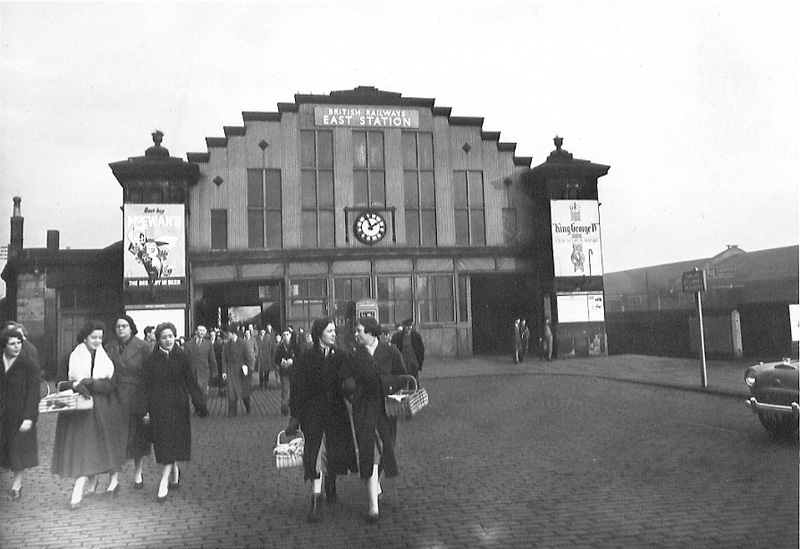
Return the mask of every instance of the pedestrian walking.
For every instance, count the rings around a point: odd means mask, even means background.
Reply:
[[[80,397],[93,399],[93,407],[89,410],[62,413],[58,414],[53,455],[50,473],[66,478],[76,478],[70,503],[70,510],[76,510],[80,507],[87,481],[90,481],[88,493],[94,494],[97,487],[97,476],[108,472],[111,476],[106,493],[116,496],[119,492],[118,473],[124,463],[127,440],[128,423],[124,407],[119,396],[117,377],[115,373],[117,367],[103,348],[103,338],[106,331],[105,324],[96,320],[89,320],[78,333],[79,343],[69,356],[67,378],[67,383]]]
[[[118,389],[122,406],[124,407],[128,425],[125,459],[134,461],[134,471],[133,488],[143,489],[143,459],[152,452],[147,428],[142,421],[145,412],[143,404],[144,378],[143,363],[153,351],[150,344],[137,337],[138,329],[133,319],[127,315],[119,315],[114,322],[115,339],[105,345],[106,352],[115,364]]]
[[[226,393],[225,388],[225,383],[223,379],[224,367],[222,360],[222,351],[224,343],[224,339],[222,333],[218,328],[214,328],[211,332],[211,339],[215,360],[217,366],[216,375],[216,384],[218,388],[218,396],[225,397]]]
[[[163,503],[167,498],[170,489],[177,490],[180,485],[180,472],[178,463],[191,460],[191,428],[189,398],[200,417],[208,416],[205,396],[198,384],[187,355],[176,343],[176,328],[172,323],[166,322],[158,325],[155,330],[157,347],[144,364],[146,410],[145,421],[149,426],[155,454],[156,462],[162,466],[162,473],[156,499],[157,503]]]
[[[259,356],[258,357],[259,345],[258,339],[255,334],[253,325],[252,325],[244,331],[244,341],[247,346],[249,351],[254,356],[254,362],[247,375],[247,381],[250,386],[258,386],[259,376],[258,372]]]
[[[216,359],[212,342],[207,337],[207,328],[203,325],[198,325],[195,330],[195,336],[186,342],[184,349],[187,353],[191,367],[196,376],[198,384],[207,397],[211,380],[213,374],[217,369]]]
[[[550,318],[546,317],[544,321],[542,341],[543,345],[543,355],[547,361],[551,361],[553,350],[553,335],[552,331]]]
[[[419,381],[419,372],[422,370],[425,357],[425,346],[421,334],[413,328],[413,319],[409,318],[401,323],[397,328],[396,333],[392,336],[391,343],[397,347],[401,352],[406,369],[410,375],[414,376],[417,381]]]
[[[516,318],[514,321],[514,347],[515,351],[514,356],[514,362],[518,363],[522,362],[527,351],[530,337],[530,331],[527,325],[527,321],[522,318]]]
[[[295,346],[293,342],[292,332],[288,329],[282,331],[281,340],[275,352],[274,363],[279,367],[279,373],[281,392],[281,412],[284,416],[289,414],[290,394],[290,377],[291,371],[295,358]]]
[[[361,317],[356,321],[355,332],[356,348],[344,368],[344,391],[352,406],[352,418],[357,447],[360,477],[366,482],[368,505],[367,521],[373,523],[379,520],[378,498],[381,492],[380,478],[384,474],[388,479],[399,475],[395,453],[396,439],[396,418],[388,418],[385,411],[384,397],[395,392],[405,385],[398,376],[407,374],[399,349],[379,340],[381,332],[380,325],[374,317]]]
[[[11,487],[6,499],[10,501],[17,501],[21,498],[24,470],[38,466],[38,442],[37,438],[38,404],[40,396],[40,369],[31,356],[22,355],[23,335],[19,328],[5,328],[0,335],[0,348],[3,358],[3,368],[0,372],[0,467],[12,471],[13,475]]]
[[[277,345],[276,336],[273,327],[268,323],[261,332],[259,341],[260,377],[259,382],[261,387],[268,388],[269,384],[269,373],[273,370],[277,387],[279,384],[279,376],[278,369],[274,363],[274,356]]]
[[[246,413],[251,413],[250,390],[250,374],[254,366],[255,358],[250,348],[239,335],[238,329],[233,325],[229,325],[226,329],[227,337],[222,350],[222,359],[224,367],[223,378],[225,380],[228,405],[228,416],[234,416],[238,415],[238,404],[239,398],[243,401]]]
[[[312,482],[311,508],[307,517],[308,522],[314,523],[320,521],[322,490],[324,485],[327,503],[332,503],[337,499],[336,476],[358,471],[358,466],[348,413],[342,388],[342,379],[346,354],[336,348],[336,329],[332,318],[320,318],[313,321],[310,333],[314,346],[298,358],[293,367],[290,407],[291,417],[285,434],[291,435],[301,428],[305,439],[303,458],[304,480]]]

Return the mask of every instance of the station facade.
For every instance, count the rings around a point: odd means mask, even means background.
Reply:
[[[308,327],[317,316],[333,316],[343,342],[350,343],[354,318],[369,313],[389,327],[411,317],[433,357],[511,352],[513,319],[526,317],[535,343],[545,318],[553,319],[560,356],[605,353],[601,246],[597,181],[610,167],[572,158],[556,137],[556,148],[542,165],[531,168],[531,158],[516,156],[516,144],[500,141],[500,132],[484,131],[482,118],[451,116],[451,108],[435,106],[433,99],[407,97],[365,86],[323,95],[295,95],[293,103],[279,103],[276,112],[243,112],[241,125],[223,127],[224,137],[206,137],[207,151],[187,154],[186,161],[170,156],[158,131],[145,155],[109,164],[123,190],[123,227],[117,304],[139,321],[172,320],[187,334],[196,324],[215,326],[233,322],[260,325]],[[3,277],[23,274],[26,254],[18,254],[19,259]],[[42,250],[40,259],[58,251]]]

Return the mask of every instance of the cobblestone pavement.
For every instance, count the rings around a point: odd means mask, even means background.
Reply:
[[[211,395],[209,419],[193,418],[193,460],[182,465],[181,487],[162,506],[155,503],[157,467],[150,457],[145,464],[145,490],[133,491],[131,464],[123,469],[124,486],[118,498],[87,497],[79,511],[68,511],[72,481],[49,475],[56,416],[44,414],[39,422],[40,466],[27,473],[20,502],[0,502],[0,548],[231,547],[270,547],[339,548],[406,547],[440,549],[475,547],[798,547],[797,443],[771,440],[742,402],[747,395],[742,373],[749,362],[708,362],[708,388],[700,388],[700,361],[626,355],[546,362],[535,359],[514,365],[506,356],[428,360],[421,376],[432,403],[411,421],[401,421],[398,438],[401,477],[386,482],[379,524],[370,526],[363,519],[365,500],[363,484],[353,476],[339,480],[339,502],[325,508],[321,524],[306,525],[309,486],[303,484],[300,469],[276,470],[272,454],[276,435],[287,423],[279,411],[279,391],[273,387],[253,393],[253,414],[227,418],[224,399]],[[643,429],[636,414],[645,413],[644,421],[658,422],[660,410],[669,410],[675,421]],[[710,419],[699,424],[689,410],[697,409]],[[6,471],[0,477],[4,492],[11,480]],[[684,446],[673,444],[687,433]],[[703,448],[706,435],[714,444]]]

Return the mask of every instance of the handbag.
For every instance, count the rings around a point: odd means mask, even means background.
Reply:
[[[273,451],[276,462],[276,467],[279,469],[302,466],[303,462],[304,442],[304,436],[302,432],[298,430],[299,437],[294,438],[287,441],[281,442],[281,437],[287,437],[284,429],[277,434],[276,446]]]
[[[404,417],[409,419],[427,405],[429,400],[426,389],[418,387],[417,380],[413,376],[404,375],[398,376],[406,381],[406,388],[398,391],[385,397],[385,408],[387,416],[392,417]]]
[[[85,397],[75,392],[70,388],[52,394],[48,394],[39,401],[38,409],[40,413],[55,413],[85,411],[93,409],[94,401],[92,397]],[[66,382],[60,382],[59,387]]]

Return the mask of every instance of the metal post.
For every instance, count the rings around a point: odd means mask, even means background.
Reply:
[[[706,388],[707,384],[706,356],[704,338],[704,328],[702,306],[702,298],[701,296],[702,292],[696,292],[697,297],[697,301],[699,321],[700,346],[701,364],[701,387]]]

